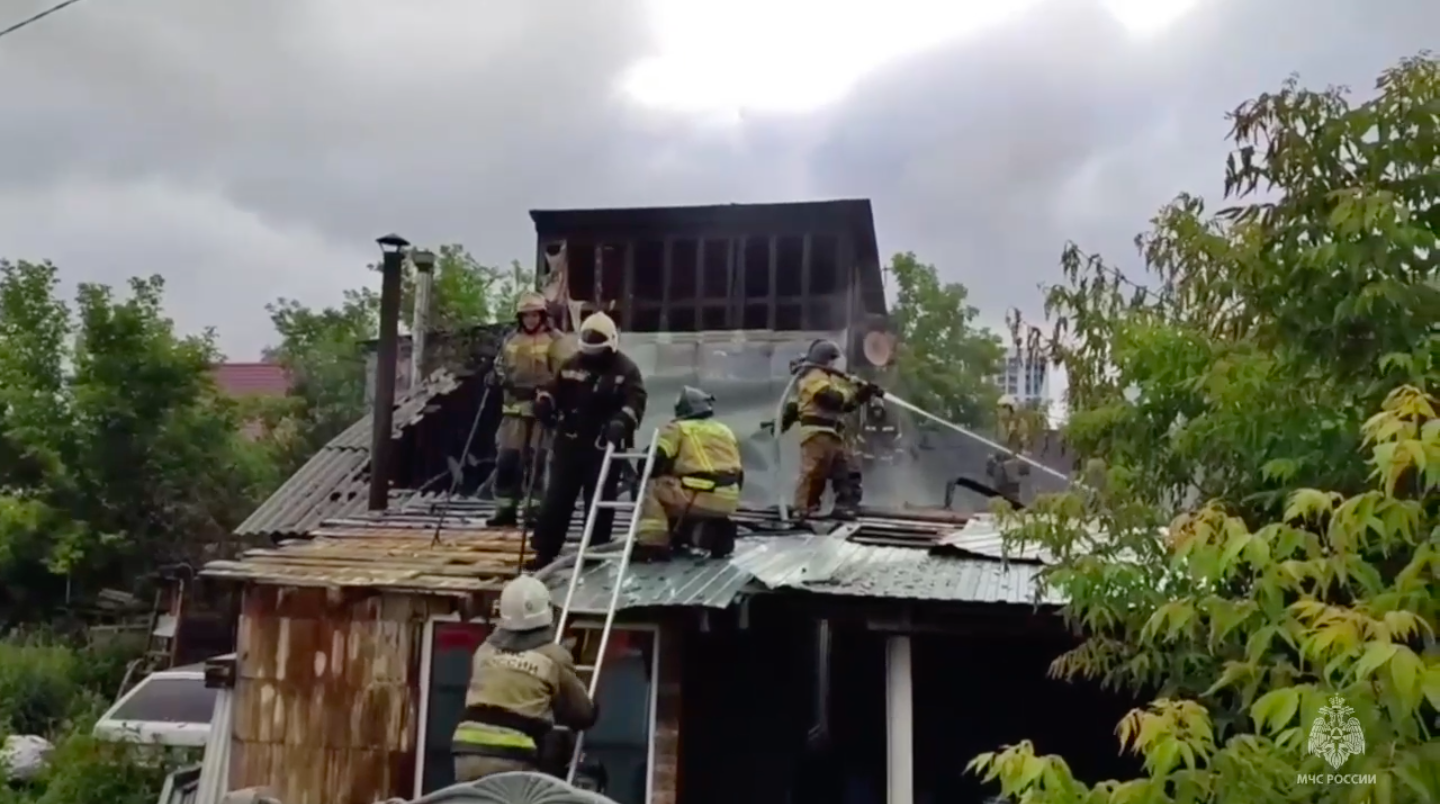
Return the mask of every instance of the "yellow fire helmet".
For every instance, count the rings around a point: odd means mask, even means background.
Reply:
[[[517,300],[516,309],[517,316],[529,313],[547,313],[547,307],[545,299],[540,293],[533,291],[528,291],[521,294]]]
[[[618,330],[612,318],[603,312],[597,312],[585,320],[580,329],[579,336],[579,349],[586,354],[598,354],[607,351],[613,352],[618,350]]]

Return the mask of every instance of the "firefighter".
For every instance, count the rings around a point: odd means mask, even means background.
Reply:
[[[457,782],[466,782],[502,772],[541,770],[543,749],[556,724],[577,731],[592,727],[597,717],[596,707],[576,673],[575,661],[569,650],[555,642],[554,617],[550,594],[542,582],[527,575],[508,581],[499,598],[498,627],[474,653],[464,712],[451,740]]]
[[[1004,445],[1010,452],[997,451],[992,453],[987,463],[987,472],[996,490],[1009,499],[1016,500],[1020,499],[1022,480],[1030,475],[1030,466],[1015,456],[1029,447],[1029,423],[1019,408],[1016,400],[1011,394],[1004,394],[998,402],[997,421]]]
[[[738,507],[744,478],[738,439],[728,426],[714,418],[714,397],[701,389],[685,386],[675,405],[675,419],[660,428],[654,467],[640,508],[634,552],[635,561],[664,560],[670,557],[672,541],[677,529],[702,522],[720,528],[695,545],[720,558],[733,547],[733,526],[728,520]],[[722,532],[730,538],[715,538],[716,532]]]
[[[843,418],[872,399],[883,397],[883,392],[879,387],[844,374],[840,367],[843,355],[838,345],[828,340],[817,340],[811,344],[805,358],[795,369],[799,374],[797,384],[797,400],[787,403],[782,422],[782,433],[798,422],[801,427],[801,468],[793,505],[797,516],[803,518],[816,513],[828,480],[835,494],[834,516],[838,519],[854,519],[861,498],[861,477],[855,460],[843,436]]]
[[[619,350],[618,332],[614,321],[604,312],[591,315],[580,326],[578,352],[562,364],[550,386],[537,395],[536,412],[541,421],[553,426],[552,470],[534,535],[536,554],[528,566],[532,571],[547,565],[558,556],[567,534],[577,499],[583,493],[586,507],[592,502],[606,444],[620,449],[633,442],[633,434],[644,414],[647,398],[643,377],[635,363]],[[597,510],[591,545],[608,543],[615,513],[612,507]],[[609,471],[601,498],[614,500],[621,473],[618,464]]]
[[[538,390],[550,382],[558,365],[558,338],[549,325],[545,300],[539,293],[527,292],[520,296],[516,308],[519,329],[507,338],[502,346],[491,377],[492,383],[503,390],[502,420],[496,435],[497,458],[494,487],[497,511],[486,523],[493,528],[518,524],[517,512],[521,496],[531,495],[525,502],[527,519],[533,519],[544,484],[545,456],[544,429],[534,416],[534,400]],[[536,475],[526,483],[527,468]]]
[[[559,336],[557,347],[557,365],[567,360],[578,352],[578,327],[583,325],[584,321],[600,310],[594,302],[586,300],[579,305],[579,321],[575,326],[576,332],[568,332]],[[562,304],[561,309],[561,315],[565,315],[565,308]]]

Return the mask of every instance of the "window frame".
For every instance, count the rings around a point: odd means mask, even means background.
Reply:
[[[423,627],[420,663],[420,686],[419,711],[415,744],[415,762],[412,798],[421,798],[424,778],[429,709],[431,696],[435,628],[437,624],[465,622],[457,613],[429,617]],[[652,800],[655,788],[656,739],[658,724],[658,694],[661,683],[660,672],[663,645],[660,625],[653,623],[614,623],[613,631],[649,632],[652,636],[651,681],[649,692],[646,755],[647,770],[644,801]],[[571,618],[566,628],[603,629],[604,621],[601,617],[579,615]]]

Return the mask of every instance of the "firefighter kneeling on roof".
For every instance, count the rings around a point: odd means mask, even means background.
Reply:
[[[497,773],[541,770],[558,774],[564,770],[547,766],[546,755],[568,758],[566,751],[544,751],[556,724],[580,731],[595,725],[597,709],[577,675],[574,658],[568,650],[555,642],[554,617],[550,594],[542,582],[528,575],[509,581],[500,594],[498,627],[474,654],[464,714],[451,739],[457,782],[470,782]]]
[[[684,387],[675,406],[675,419],[660,428],[654,465],[640,509],[635,548],[638,559],[667,560],[675,544],[689,542],[716,557],[726,557],[734,548],[734,526],[730,519],[738,507],[744,479],[738,440],[730,428],[714,418],[714,397],[701,389]]]

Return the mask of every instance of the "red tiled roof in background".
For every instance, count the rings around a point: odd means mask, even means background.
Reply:
[[[216,365],[212,370],[215,381],[220,390],[233,397],[250,396],[282,396],[287,393],[290,384],[288,374],[282,366],[276,364],[256,362],[247,363],[225,363]]]

